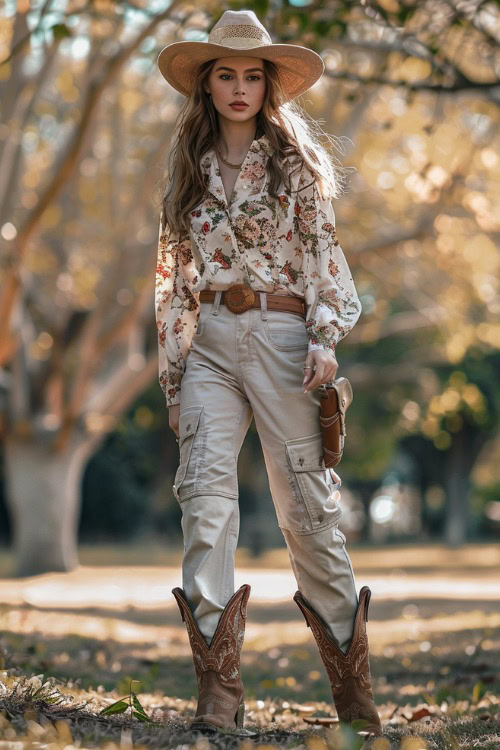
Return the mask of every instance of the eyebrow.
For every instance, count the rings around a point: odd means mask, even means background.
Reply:
[[[220,66],[215,70],[227,70],[233,72],[238,72],[234,69],[229,67],[224,66]],[[255,67],[253,68],[249,68],[244,71],[245,72],[250,72],[255,71],[264,72],[262,68]]]

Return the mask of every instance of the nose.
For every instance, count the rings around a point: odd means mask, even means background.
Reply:
[[[244,83],[243,81],[235,81],[235,86],[234,90],[236,94],[237,93],[244,92],[245,88]]]

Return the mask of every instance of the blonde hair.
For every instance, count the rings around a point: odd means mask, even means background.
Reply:
[[[333,163],[332,156],[319,140],[323,137],[336,146],[340,139],[324,133],[317,122],[308,115],[295,101],[285,102],[277,66],[271,61],[263,59],[266,82],[266,90],[262,107],[257,116],[256,138],[266,135],[274,150],[267,163],[269,182],[268,194],[272,197],[278,199],[277,191],[281,183],[291,192],[290,178],[295,165],[299,171],[304,166],[308,168],[323,197],[338,198],[343,191],[346,173],[351,169]],[[205,198],[206,186],[200,162],[204,154],[219,141],[219,131],[217,113],[210,97],[206,92],[204,85],[216,60],[209,60],[199,65],[191,95],[186,97],[178,118],[167,163],[167,183],[163,186],[162,211],[162,231],[167,224],[169,229],[181,235],[189,230],[189,214]]]

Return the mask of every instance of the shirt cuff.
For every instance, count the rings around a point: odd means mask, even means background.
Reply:
[[[316,344],[309,340],[308,347],[308,352],[319,350],[331,352],[336,357],[336,344],[337,343],[333,342],[329,344]]]
[[[171,395],[167,394],[166,405],[167,408],[171,406],[177,405],[180,404],[180,390],[177,390],[174,395]]]
[[[167,370],[161,372],[159,380],[161,388],[166,398],[166,407],[168,407],[180,403],[181,378],[178,374],[174,374],[169,377]]]

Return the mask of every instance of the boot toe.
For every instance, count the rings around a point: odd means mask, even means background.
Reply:
[[[213,733],[218,731],[221,729],[227,729],[227,728],[217,715],[206,714],[195,717],[190,726],[190,729],[200,731],[212,732]]]

